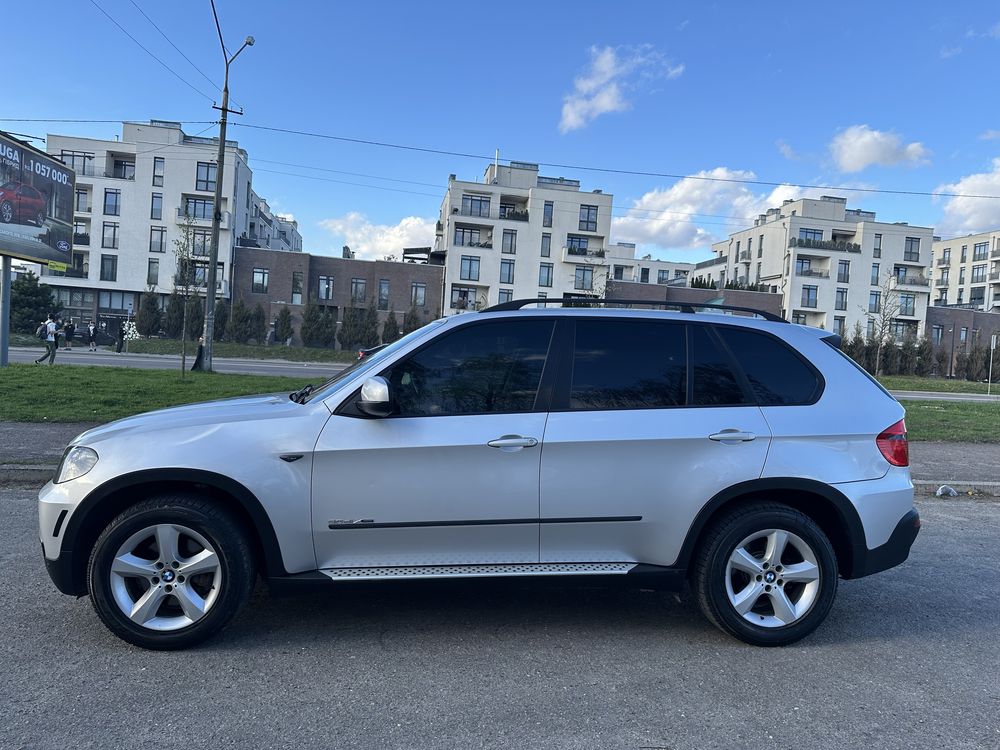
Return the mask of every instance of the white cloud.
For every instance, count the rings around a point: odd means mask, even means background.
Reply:
[[[1000,198],[983,198],[951,197],[945,198],[944,214],[936,229],[942,235],[976,233],[993,229],[1000,226]],[[964,176],[954,183],[940,185],[935,192],[969,195],[1000,196],[1000,157],[992,160],[991,171]]]
[[[575,79],[573,91],[564,97],[559,128],[562,133],[582,128],[601,115],[626,110],[632,105],[625,94],[635,90],[648,81],[660,78],[675,79],[682,75],[685,69],[683,64],[674,65],[650,45],[641,46],[599,47],[590,47],[590,61],[584,73]]]
[[[780,139],[776,142],[776,146],[783,157],[789,160],[799,160],[800,157],[786,141]]]
[[[987,31],[985,35],[996,39],[1000,39],[1000,22],[998,22]]]
[[[648,192],[633,202],[628,215],[613,218],[614,240],[634,242],[638,245],[665,249],[688,248],[704,248],[736,231],[751,226],[753,219],[771,207],[780,206],[784,200],[802,197],[817,197],[822,191],[781,185],[768,192],[754,193],[752,186],[743,183],[695,179],[700,177],[718,180],[754,180],[757,176],[751,171],[717,167],[682,179],[668,188],[658,188]]]
[[[991,129],[985,131],[979,135],[979,139],[984,140],[995,140],[1000,139],[1000,130]]]
[[[956,46],[954,47],[942,47],[939,54],[942,59],[948,59],[955,56],[959,55],[963,50],[961,46]]]
[[[357,212],[350,212],[342,216],[326,219],[319,222],[320,226],[330,232],[338,243],[349,245],[358,258],[373,260],[392,254],[400,258],[403,247],[424,247],[433,245],[435,230],[435,219],[412,216],[403,218],[395,225],[373,224],[364,214]]]
[[[904,144],[898,134],[873,129],[865,124],[851,126],[837,133],[832,140],[829,147],[832,155],[839,169],[844,172],[859,172],[872,165],[892,166],[898,164],[916,165],[926,163],[930,152],[919,142]]]

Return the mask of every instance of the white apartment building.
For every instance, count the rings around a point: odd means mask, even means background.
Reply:
[[[783,314],[788,320],[847,334],[859,323],[869,332],[874,330],[876,316],[882,308],[884,287],[898,295],[899,312],[892,321],[892,331],[898,339],[910,334],[922,335],[930,295],[929,276],[933,228],[912,226],[904,222],[888,223],[875,221],[875,212],[846,208],[846,198],[825,195],[818,199],[789,200],[759,216],[752,227],[732,234],[728,239],[713,245],[714,259],[697,264],[693,277],[713,281],[719,289],[732,279],[747,285],[759,284],[783,295]]]
[[[218,139],[186,135],[178,122],[152,120],[148,123],[124,122],[120,141],[49,134],[46,150],[76,170],[74,241],[71,266],[65,273],[39,269],[45,283],[52,287],[64,317],[74,317],[81,321],[121,317],[138,310],[140,293],[150,290],[161,295],[161,304],[173,289],[177,266],[174,244],[190,221],[195,285],[205,288],[211,233]],[[228,139],[222,189],[222,215],[217,276],[217,293],[228,298],[234,249],[238,238],[250,236],[253,190],[247,152]]]
[[[988,232],[945,240],[935,238],[933,245],[933,305],[938,306],[958,306],[989,312],[1000,312],[1000,229]]]
[[[251,189],[251,203],[248,229],[237,236],[237,246],[296,252],[302,252],[302,241],[297,222],[294,218],[272,212],[266,200]]]

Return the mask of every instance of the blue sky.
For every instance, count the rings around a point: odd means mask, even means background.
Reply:
[[[734,179],[1000,195],[1000,99],[996,95],[1000,55],[1000,8],[995,3],[843,2],[833,6],[735,3],[416,3],[272,2],[217,0],[227,44],[235,48],[248,33],[258,42],[233,65],[231,95],[246,110],[242,122],[477,154],[513,159]],[[448,173],[477,180],[484,160],[434,155],[233,127],[229,132],[250,152],[256,190],[277,210],[297,217],[308,252],[336,252],[345,241],[366,257],[379,257],[404,245],[429,244]],[[21,61],[5,84],[3,117],[211,120],[210,101],[163,69],[87,0],[40,0],[18,18],[20,33],[7,35],[8,59]],[[655,257],[697,260],[706,257],[708,246],[776,200],[820,191],[543,168],[543,173],[581,179],[584,189],[600,188],[615,195],[614,240],[632,240]],[[215,97],[209,82],[169,45],[135,7],[139,6],[202,71],[221,81],[221,57],[208,1],[95,0],[118,22],[194,87]],[[1000,226],[1000,200],[842,193],[852,206],[876,210],[880,219],[935,226],[945,236]],[[4,129],[43,136],[48,132],[113,137],[121,126],[0,122]],[[190,134],[207,126],[185,125]]]

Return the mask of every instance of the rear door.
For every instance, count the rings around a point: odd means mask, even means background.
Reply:
[[[642,562],[667,566],[675,561],[688,528],[701,507],[718,492],[734,484],[761,476],[771,434],[750,390],[709,324],[666,320],[605,317],[601,319],[578,318],[568,322],[562,342],[565,363],[546,428],[541,465],[540,498],[540,561],[545,562]]]

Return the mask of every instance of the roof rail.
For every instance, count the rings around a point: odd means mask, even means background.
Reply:
[[[768,321],[787,323],[788,321],[781,317],[766,311],[748,307],[722,304],[635,299],[567,298],[525,298],[505,302],[486,308],[479,312],[502,312],[519,310],[529,304],[557,304],[573,306],[604,305],[640,305],[679,309],[682,313],[694,313],[701,309],[742,312],[756,315]]]

